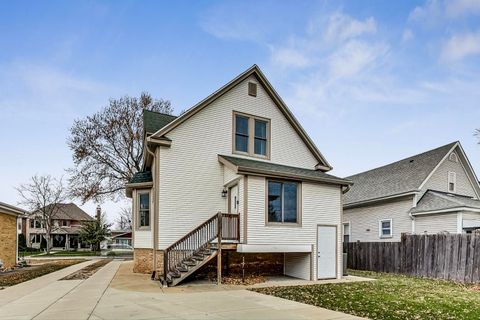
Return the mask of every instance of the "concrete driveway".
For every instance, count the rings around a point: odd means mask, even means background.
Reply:
[[[162,289],[158,282],[150,280],[148,275],[139,275],[131,273],[131,262],[114,261],[108,264],[87,280],[57,280],[64,276],[92,262],[90,261],[0,291],[0,319],[263,319],[355,319],[356,317],[333,311],[261,294],[230,286],[210,286],[201,290],[197,289],[173,288]]]

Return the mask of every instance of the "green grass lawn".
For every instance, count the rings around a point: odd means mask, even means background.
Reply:
[[[254,291],[338,311],[372,319],[480,319],[480,286],[459,284],[447,281],[412,277],[399,275],[358,271],[350,271],[351,275],[373,278],[377,281],[364,282],[329,284],[289,287],[281,287],[254,289]]]
[[[42,257],[48,257],[69,256],[100,256],[100,254],[99,252],[87,251],[58,251],[58,252],[47,254],[42,255]]]

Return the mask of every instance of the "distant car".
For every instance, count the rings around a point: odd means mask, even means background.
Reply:
[[[133,248],[131,245],[125,244],[108,244],[105,250],[102,250],[102,255],[132,255],[133,253]],[[112,254],[109,253],[112,252]]]

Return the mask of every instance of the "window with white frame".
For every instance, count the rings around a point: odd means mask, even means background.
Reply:
[[[388,238],[393,236],[393,232],[392,219],[381,219],[383,220],[379,220],[379,237],[382,238]]]
[[[150,226],[150,192],[148,191],[146,192],[140,192],[138,195],[138,227],[141,228],[145,228]]]
[[[35,235],[31,235],[30,238],[32,244],[37,244],[41,243],[42,236],[38,234],[33,234]]]
[[[448,172],[448,191],[451,192],[456,192],[456,173],[454,172]]]

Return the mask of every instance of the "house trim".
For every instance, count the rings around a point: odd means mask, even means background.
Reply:
[[[0,202],[0,213],[2,213],[15,216],[23,215],[26,213],[25,211],[21,209],[10,205],[5,203]]]
[[[312,249],[310,244],[302,245],[287,245],[265,244],[258,244],[254,245],[250,244],[238,244],[237,248],[237,252],[244,253],[303,253],[311,253]]]
[[[461,206],[463,207],[457,207],[444,209],[438,210],[424,211],[422,212],[412,213],[412,216],[417,216],[433,214],[449,213],[454,212],[463,211],[476,212],[480,212],[480,209],[471,207]]]
[[[160,138],[197,113],[237,85],[252,75],[255,75],[257,79],[267,92],[272,99],[280,109],[286,118],[298,134],[315,157],[319,162],[316,166],[317,169],[324,171],[328,171],[332,169],[332,167],[323,156],[295,117],[263,74],[257,65],[254,65],[248,69],[219,89],[189,109],[183,114],[153,134],[150,138]]]
[[[243,194],[244,200],[244,205],[243,212],[244,210],[243,227],[243,241],[246,245],[248,241],[248,236],[247,238],[248,232],[248,175],[244,175],[244,184],[243,182],[244,189],[244,196]]]
[[[388,196],[381,197],[365,200],[344,204],[344,209],[349,209],[365,205],[368,205],[373,203],[378,202],[404,197],[406,197],[412,195],[416,195],[420,191],[418,190],[412,190],[414,191],[409,191],[404,193],[396,194]]]

